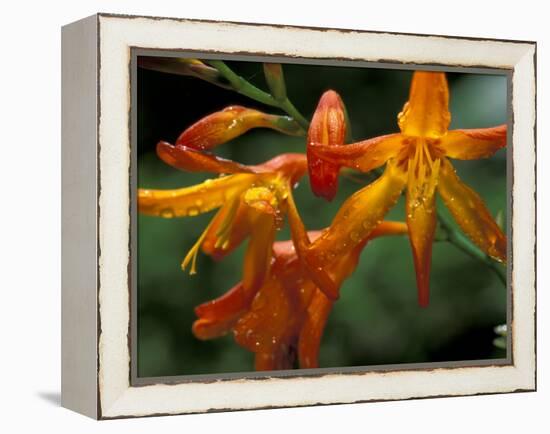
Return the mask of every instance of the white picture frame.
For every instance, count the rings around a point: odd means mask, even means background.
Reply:
[[[63,27],[62,44],[63,63],[62,136],[63,147],[62,336],[62,405],[92,418],[101,419],[296,406],[528,391],[536,390],[536,351],[535,330],[536,296],[535,267],[536,221],[535,202],[536,178],[536,108],[536,43],[526,41],[512,41],[250,24],[99,14]],[[262,378],[240,378],[148,384],[136,384],[132,380],[131,366],[132,312],[130,263],[131,259],[131,65],[133,49],[255,55],[392,64],[464,68],[496,68],[509,71],[511,84],[512,132],[509,136],[512,159],[511,181],[511,232],[509,274],[511,323],[509,364],[450,367],[443,364],[412,369],[365,370],[361,372],[329,372],[285,378],[274,375]]]

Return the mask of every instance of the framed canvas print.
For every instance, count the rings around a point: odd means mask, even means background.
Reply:
[[[63,77],[62,403],[66,407],[97,419],[528,391],[536,389],[535,296],[535,70],[535,42],[495,40],[99,14],[65,26],[62,33]]]

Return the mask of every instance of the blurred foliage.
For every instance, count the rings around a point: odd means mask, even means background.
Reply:
[[[507,353],[493,344],[495,326],[506,322],[506,291],[490,270],[447,243],[435,243],[433,252],[431,303],[425,310],[417,306],[414,270],[408,240],[404,237],[374,240],[364,251],[358,269],[343,285],[341,299],[337,302],[328,322],[321,346],[320,367],[332,367],[503,358]],[[244,246],[218,264],[205,255],[199,255],[197,275],[191,276],[181,271],[180,262],[209,222],[211,214],[190,218],[172,219],[138,216],[138,376],[143,377],[222,373],[252,371],[253,356],[234,343],[232,336],[205,342],[197,340],[191,333],[195,306],[222,294],[240,280]],[[208,175],[179,172],[161,162],[153,152],[159,139],[174,142],[180,132],[202,117],[230,105],[238,104],[271,112],[276,110],[197,79],[138,69],[138,186],[148,188],[174,188],[191,185],[206,179]],[[411,71],[288,64],[284,68],[289,98],[306,117],[310,118],[323,91],[331,88],[340,93],[349,111],[355,141],[397,131],[396,116],[407,99]],[[506,76],[448,73],[451,95],[452,128],[487,127],[507,122]],[[494,216],[501,211],[506,219],[506,150],[489,159],[455,163],[459,175],[483,197]],[[254,130],[216,150],[217,154],[245,163],[258,163],[284,152],[305,152],[304,138],[288,137],[268,130]],[[326,227],[344,200],[361,187],[368,177],[359,175],[341,177],[339,194],[331,204],[312,195],[306,177],[296,190],[296,200],[308,230]],[[259,87],[267,90],[261,64],[254,62],[227,62],[235,71]],[[402,199],[386,218],[404,220],[404,204]],[[281,230],[278,239],[289,239],[286,227]]]

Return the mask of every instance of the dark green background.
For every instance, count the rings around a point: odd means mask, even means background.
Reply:
[[[506,323],[506,290],[490,270],[447,243],[434,244],[430,307],[418,308],[413,264],[408,239],[402,237],[375,240],[365,249],[356,272],[344,284],[341,297],[330,316],[321,345],[320,367],[330,367],[501,358],[507,355],[492,345],[494,325]],[[181,271],[180,263],[214,214],[210,213],[192,218],[167,219],[138,216],[138,377],[240,372],[253,370],[253,355],[235,344],[231,335],[207,342],[197,340],[191,333],[194,306],[220,295],[240,280],[244,246],[218,264],[205,255],[199,254],[197,275],[191,276]],[[176,188],[192,185],[208,178],[207,174],[188,174],[169,167],[156,157],[154,150],[159,139],[174,142],[180,132],[202,117],[232,104],[238,104],[276,113],[274,109],[197,79],[138,69],[137,93],[138,121],[138,186],[148,188]],[[289,97],[306,117],[310,118],[323,91],[334,88],[341,96],[348,108],[356,140],[397,131],[396,117],[408,95],[411,71],[362,68],[290,65],[284,65]],[[471,128],[493,126],[507,121],[506,76],[450,73],[452,128]],[[502,150],[490,159],[455,163],[459,176],[482,196],[493,214],[506,211],[506,151]],[[216,153],[243,163],[258,163],[284,152],[305,152],[305,139],[285,136],[268,130],[255,130],[217,149]],[[361,180],[342,177],[338,196],[331,204],[310,193],[309,181],[304,178],[295,192],[296,200],[308,230],[326,227],[344,200],[362,186]],[[227,62],[233,69],[259,87],[266,89],[261,64],[254,62]],[[402,198],[389,215],[389,219],[404,220]],[[286,226],[277,239],[288,239],[289,234]]]

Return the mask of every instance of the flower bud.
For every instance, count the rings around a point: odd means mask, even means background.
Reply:
[[[256,110],[247,108],[240,106],[231,106],[209,115],[203,118],[185,130],[178,138],[176,142],[176,146],[184,146],[198,150],[208,150],[227,142],[243,134],[253,128],[268,128],[276,130],[289,135],[299,135],[301,131],[300,126],[293,120],[286,116],[280,116],[267,114]]]
[[[284,101],[287,97],[284,76],[281,64],[277,63],[263,63],[265,78],[271,93],[274,98],[278,101]]]
[[[221,75],[219,71],[211,67],[196,59],[180,58],[168,58],[149,56],[138,56],[138,66],[145,69],[157,71],[171,74],[195,77],[204,80],[221,87],[230,89],[231,87],[228,81]]]
[[[330,202],[336,194],[338,186],[338,178],[340,166],[326,161],[316,156],[313,151],[313,145],[318,144],[331,146],[344,144],[346,133],[345,109],[342,101],[339,95],[335,91],[329,90],[322,95],[312,119],[308,133],[307,148],[308,167],[311,186],[315,195],[323,197]]]

